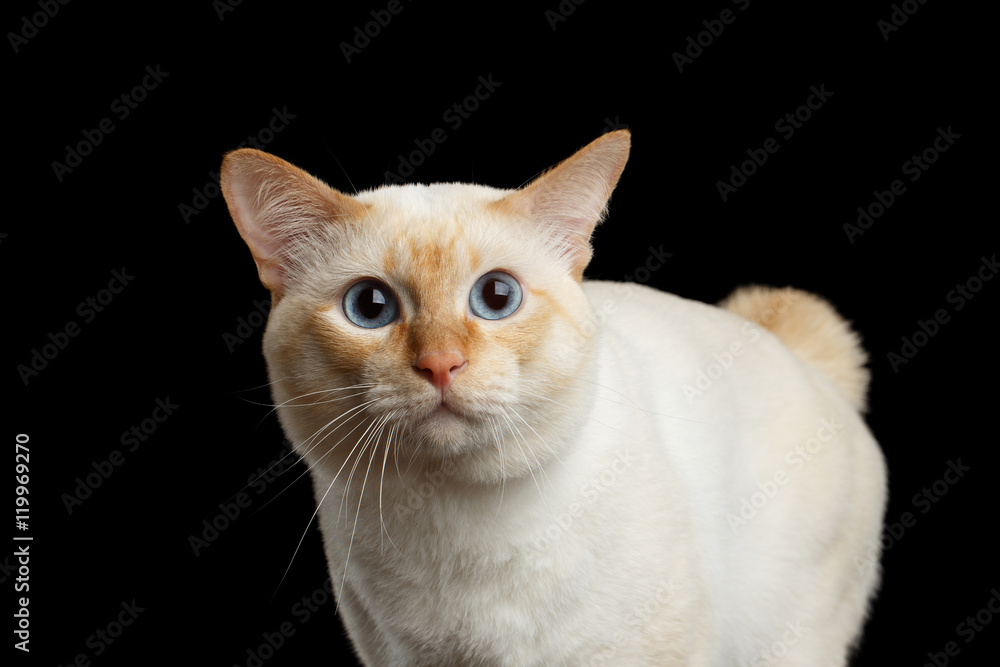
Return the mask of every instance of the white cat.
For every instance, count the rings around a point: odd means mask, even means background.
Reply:
[[[581,280],[592,253],[588,240],[627,161],[631,136],[618,130],[605,135],[518,191],[463,184],[387,186],[348,197],[279,158],[249,148],[229,153],[223,163],[222,186],[230,210],[273,300],[263,345],[281,424],[311,471],[327,558],[343,620],[360,659],[367,665],[844,665],[861,630],[878,578],[877,556],[886,492],[884,458],[860,416],[869,382],[857,337],[825,301],[799,290],[744,289],[718,308],[633,285]]]

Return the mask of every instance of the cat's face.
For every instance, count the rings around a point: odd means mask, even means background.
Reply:
[[[527,187],[515,192],[462,184],[388,186],[348,198],[284,162],[257,151],[238,151],[227,156],[223,172],[223,189],[240,232],[249,245],[274,302],[263,343],[274,396],[285,432],[309,462],[329,467],[331,473],[376,455],[404,461],[450,461],[469,480],[490,481],[521,475],[553,455],[562,431],[570,425],[582,399],[573,379],[587,376],[591,340],[584,329],[592,314],[579,282],[590,255],[589,238],[628,154],[628,134],[621,131],[601,138]]]

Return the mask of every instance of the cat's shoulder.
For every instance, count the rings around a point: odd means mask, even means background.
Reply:
[[[679,316],[691,318],[733,322],[737,321],[727,312],[714,305],[686,298],[637,283],[594,280],[585,280],[582,284],[583,290],[591,304],[599,321],[606,317],[610,321],[633,318],[673,319]],[[618,314],[617,318],[609,316]]]
[[[582,286],[593,310],[592,319],[606,340],[616,339],[623,344],[660,347],[665,340],[669,340],[674,350],[701,349],[725,349],[731,340],[741,340],[751,333],[755,339],[762,337],[758,328],[743,318],[715,305],[687,298],[636,283],[584,280]],[[753,327],[754,331],[747,333],[746,326]]]

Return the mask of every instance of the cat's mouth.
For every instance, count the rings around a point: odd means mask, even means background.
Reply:
[[[462,418],[465,416],[451,405],[445,401],[441,401],[425,418],[425,420],[452,418]]]
[[[470,426],[470,416],[452,401],[441,401],[418,419],[418,424],[435,430],[444,429],[448,431],[457,428],[464,431],[465,427]]]
[[[450,401],[440,401],[424,413],[422,417],[417,417],[413,425],[418,436],[423,438],[446,451],[454,452],[464,447],[475,430],[475,420]]]

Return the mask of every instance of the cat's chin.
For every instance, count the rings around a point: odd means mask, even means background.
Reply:
[[[421,441],[439,448],[441,454],[455,454],[467,448],[470,444],[474,429],[469,419],[453,406],[446,403],[440,403],[414,424],[413,430]]]

